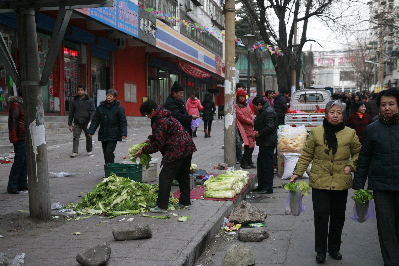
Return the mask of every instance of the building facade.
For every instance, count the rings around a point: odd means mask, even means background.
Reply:
[[[94,99],[97,104],[105,99],[105,91],[111,88],[116,90],[128,116],[141,116],[139,109],[140,104],[147,99],[153,99],[162,105],[170,92],[170,88],[175,80],[179,80],[186,88],[185,97],[195,92],[201,100],[206,91],[214,92],[215,101],[222,101],[224,92],[219,90],[217,86],[223,79],[224,18],[220,1],[204,0],[200,1],[172,0],[145,1],[133,0],[113,0],[113,7],[89,8],[74,10],[63,40],[59,53],[47,86],[42,87],[43,104],[45,115],[68,115],[71,101],[77,94],[76,87],[80,84],[86,86],[88,95]],[[57,10],[36,13],[38,46],[41,68],[43,68],[48,50],[51,44],[51,35],[54,28]],[[18,48],[16,34],[16,13],[2,13],[0,17],[0,30],[18,67]],[[4,67],[0,65],[0,113],[4,115],[8,112],[7,98],[11,95],[15,95],[16,87]]]

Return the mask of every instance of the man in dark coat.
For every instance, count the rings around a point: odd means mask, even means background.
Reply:
[[[175,176],[179,184],[180,194],[179,204],[183,207],[187,207],[191,204],[190,197],[190,171],[192,155],[196,150],[195,144],[190,136],[186,131],[178,120],[171,116],[171,112],[162,107],[157,105],[154,101],[149,100],[140,105],[140,113],[151,119],[152,135],[148,136],[149,144],[140,149],[134,156],[136,157],[142,154],[151,154],[160,151],[163,157],[161,162],[162,168],[159,177],[159,190],[157,202],[157,206],[149,210],[152,212],[167,212],[172,182]]]
[[[277,130],[278,126],[277,115],[274,109],[263,97],[257,96],[252,100],[256,115],[254,122],[254,126],[256,141],[256,145],[259,145],[259,150],[257,162],[257,168],[258,186],[254,192],[264,194],[269,194],[273,193],[274,162],[274,150],[277,144]]]
[[[88,157],[92,154],[92,138],[87,134],[89,122],[91,122],[96,110],[93,99],[88,97],[85,91],[85,87],[81,85],[77,86],[77,94],[71,103],[71,109],[70,109],[68,122],[69,128],[73,133],[73,149],[71,157],[76,157],[77,153],[78,155],[79,139],[82,131],[82,129],[86,137],[86,149]],[[74,125],[72,127],[72,121]]]
[[[118,99],[116,101],[117,93],[114,89],[110,89],[106,91],[106,101],[101,102],[97,108],[93,119],[89,129],[88,133],[90,137],[94,134],[98,126],[100,126],[98,136],[98,140],[102,142],[102,147],[104,156],[105,164],[114,163],[114,159],[115,157],[114,152],[116,147],[117,141],[121,141],[121,140],[126,138],[127,134],[127,122],[125,112],[125,110]]]
[[[200,117],[197,115],[189,115],[186,109],[184,101],[182,100],[184,93],[184,88],[182,84],[177,81],[175,81],[171,89],[171,93],[166,100],[163,106],[167,110],[171,111],[172,116],[178,120],[182,125],[187,132],[192,136],[191,121]]]
[[[23,103],[21,96],[21,92],[19,91],[19,96],[11,96],[9,99],[10,106],[9,109],[9,120],[8,118],[9,136],[10,142],[13,143],[14,151],[15,155],[14,160],[9,176],[9,180],[7,188],[7,192],[11,194],[19,194],[19,190],[20,191],[28,190],[27,175],[26,147],[25,142],[24,110]]]
[[[288,90],[284,87],[280,89],[279,93],[274,99],[274,108],[278,118],[278,125],[284,125],[285,123],[285,114],[288,108],[286,97],[288,96]]]
[[[368,101],[368,105],[365,107],[367,107],[366,112],[367,113],[373,118],[377,116],[379,116],[378,115],[380,111],[378,105],[377,107],[376,99],[378,95],[377,93],[373,93],[372,98]]]

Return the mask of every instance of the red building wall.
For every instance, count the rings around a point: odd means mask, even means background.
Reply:
[[[118,93],[117,99],[121,101],[122,105],[125,109],[127,116],[141,116],[139,109],[142,102],[143,97],[147,97],[147,82],[146,71],[145,46],[130,46],[126,45],[126,48],[115,51],[113,55],[114,61],[114,80],[115,88]],[[125,82],[135,82],[137,90],[136,103],[130,102],[125,102],[125,98],[124,87]]]

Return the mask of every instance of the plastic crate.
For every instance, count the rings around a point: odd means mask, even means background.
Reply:
[[[107,177],[112,173],[116,174],[119,177],[124,177],[138,182],[142,182],[142,164],[125,164],[115,163],[111,163],[109,164],[105,164],[104,167],[105,173],[105,177]]]

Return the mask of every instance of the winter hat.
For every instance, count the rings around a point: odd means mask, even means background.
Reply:
[[[236,97],[238,98],[240,96],[246,96],[246,92],[243,90],[239,90],[238,92],[237,90]]]
[[[172,92],[177,92],[175,93],[182,91],[184,91],[184,87],[183,86],[180,82],[176,81],[175,81],[171,89]]]

